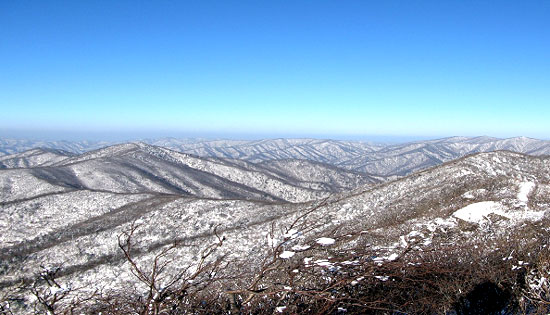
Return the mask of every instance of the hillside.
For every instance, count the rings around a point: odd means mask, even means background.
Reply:
[[[0,169],[5,168],[23,168],[43,166],[48,166],[59,162],[70,157],[74,156],[74,154],[67,151],[56,149],[48,149],[39,148],[30,150],[20,153],[16,153],[0,157]]]
[[[393,144],[372,143],[357,141],[325,140],[321,139],[291,139],[233,140],[176,139],[172,138],[144,140],[143,142],[180,152],[202,157],[243,160],[254,163],[284,160],[304,160],[326,164],[356,172],[396,178],[474,153],[504,150],[531,155],[550,155],[550,141],[519,137],[504,139],[488,137],[451,137],[440,139]],[[82,141],[72,142],[34,142],[26,140],[0,140],[0,152],[22,152],[31,148],[43,147],[66,150],[78,154],[99,148],[107,143]]]
[[[3,202],[34,198],[48,194],[84,190],[125,194],[149,193],[166,194],[174,194],[180,196],[222,199],[245,199],[300,202],[320,198],[332,193],[364,184],[377,182],[378,179],[363,174],[346,171],[339,171],[334,167],[318,163],[304,162],[310,172],[333,175],[315,179],[287,175],[282,172],[251,163],[212,158],[202,158],[141,143],[130,143],[108,147],[78,155],[49,156],[50,160],[36,163],[36,150],[29,151],[16,155],[10,155],[6,162],[14,162],[9,165],[38,165],[34,167],[4,169],[0,172],[1,196]]]
[[[0,138],[0,156],[18,153],[38,148],[61,150],[77,154],[111,145],[115,144],[107,141],[65,141],[67,140],[59,141],[47,141],[24,139],[18,139]]]
[[[414,273],[414,278],[429,272],[442,276],[458,273],[470,282],[459,283],[440,281],[432,288],[425,287],[422,292],[456,303],[467,296],[446,286],[460,285],[461,290],[471,290],[484,279],[488,281],[519,279],[536,284],[543,280],[535,274],[535,264],[547,250],[550,225],[550,159],[500,151],[472,155],[389,182],[332,195],[327,198],[298,204],[235,200],[205,200],[182,195],[151,193],[127,194],[85,191],[60,193],[2,205],[4,220],[0,229],[4,232],[0,256],[3,262],[1,284],[7,290],[40,270],[40,266],[62,266],[58,280],[80,290],[73,290],[84,295],[102,287],[111,292],[133,292],[136,284],[144,293],[149,289],[132,274],[132,268],[117,242],[135,242],[131,254],[137,267],[150,268],[156,256],[167,262],[155,291],[164,286],[175,288],[184,284],[178,280],[171,284],[169,280],[186,266],[191,268],[182,279],[191,283],[209,283],[210,290],[233,291],[244,299],[251,292],[267,297],[284,293],[286,297],[260,304],[242,305],[243,309],[287,307],[289,312],[297,312],[304,305],[295,304],[291,297],[308,300],[314,305],[324,305],[336,312],[339,307],[363,309],[408,309],[399,290],[414,285],[401,278],[396,268]],[[378,302],[367,302],[370,293],[352,288],[379,287],[386,297]],[[156,157],[164,153],[181,160],[205,161],[201,159],[146,146]],[[107,155],[97,151],[88,158],[79,157],[65,165],[76,165]],[[319,297],[309,297],[304,291],[308,285]],[[189,279],[196,269],[209,272]],[[330,292],[339,299],[327,299],[323,292]],[[213,264],[206,268],[201,261],[202,257]],[[207,281],[202,277],[213,272],[215,277]],[[356,297],[356,304],[346,296],[345,292]],[[158,302],[156,306],[171,305],[169,301]],[[205,256],[206,248],[213,248],[212,252]],[[465,269],[463,263],[477,265]],[[433,312],[436,306],[424,305]],[[218,299],[226,300],[227,295],[221,294]],[[527,289],[525,296],[533,293]]]

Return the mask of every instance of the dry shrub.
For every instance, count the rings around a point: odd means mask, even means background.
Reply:
[[[94,314],[259,314],[279,312],[286,313],[331,314],[346,313],[377,314],[399,313],[414,314],[513,314],[518,313],[541,314],[550,312],[550,252],[548,248],[549,233],[544,227],[547,222],[524,226],[500,237],[490,235],[473,240],[459,238],[450,243],[443,238],[428,245],[410,242],[406,248],[394,249],[398,255],[388,259],[380,258],[390,253],[365,246],[361,239],[370,237],[361,233],[339,237],[336,244],[328,246],[310,243],[311,247],[297,252],[290,259],[283,259],[279,256],[288,244],[288,238],[274,245],[257,265],[245,270],[238,262],[207,260],[213,250],[223,245],[223,236],[203,251],[204,263],[195,273],[180,273],[169,276],[173,285],[161,290],[154,275],[161,276],[164,264],[173,264],[172,260],[166,258],[171,246],[157,255],[150,266],[139,265],[132,257],[133,228],[120,237],[120,245],[137,279],[147,286],[146,292],[112,292],[96,294],[77,306],[68,304],[60,305],[51,313],[60,314],[83,313]],[[198,286],[189,285],[198,279],[209,279]],[[355,240],[356,247],[348,246],[351,239]],[[216,277],[209,276],[216,269]]]

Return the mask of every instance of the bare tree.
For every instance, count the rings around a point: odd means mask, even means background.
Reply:
[[[213,232],[217,241],[200,251],[200,258],[197,263],[178,268],[175,273],[167,273],[167,268],[176,262],[171,254],[175,249],[190,246],[177,241],[161,249],[159,253],[155,255],[151,263],[139,263],[136,259],[134,239],[135,233],[140,225],[133,222],[129,230],[118,235],[118,244],[130,266],[130,270],[137,279],[146,286],[147,290],[145,301],[141,311],[142,314],[158,314],[176,308],[182,304],[184,299],[189,299],[189,295],[201,291],[215,280],[213,276],[219,269],[223,260],[223,256],[212,260],[211,256],[222,246],[225,239],[218,234],[216,226]]]
[[[61,285],[57,278],[62,267],[58,266],[52,268],[48,268],[44,266],[40,266],[42,269],[33,282],[29,289],[36,300],[34,304],[34,308],[36,313],[44,311],[49,314],[53,315],[58,313],[57,310],[59,307],[60,303],[63,299],[67,298],[72,289],[70,286]]]

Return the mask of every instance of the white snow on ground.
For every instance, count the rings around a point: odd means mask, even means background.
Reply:
[[[314,265],[315,264],[322,267],[331,267],[334,265],[329,260],[325,259],[322,259],[314,261]]]
[[[70,291],[70,288],[61,286],[62,287],[55,287],[53,286],[48,289],[50,289],[50,293],[51,295],[55,295],[59,293],[64,293]]]
[[[424,236],[421,232],[413,230],[413,231],[410,232],[407,236],[410,238],[418,237],[422,237]]]
[[[283,251],[280,255],[279,257],[283,259],[288,259],[294,256],[295,253],[291,251]]]
[[[453,217],[466,221],[480,224],[489,221],[488,216],[491,214],[496,214],[511,220],[512,225],[522,221],[540,221],[544,216],[547,211],[533,211],[526,208],[522,210],[514,210],[506,209],[506,207],[499,202],[491,201],[480,202],[471,204],[453,213]]]
[[[396,253],[392,253],[389,257],[386,258],[390,261],[393,261],[397,259],[400,256]]]
[[[474,199],[475,197],[472,193],[471,191],[467,192],[462,195],[463,198],[468,199]]]
[[[518,200],[522,202],[527,203],[528,201],[528,196],[534,188],[535,187],[535,183],[533,182],[524,182],[519,185],[519,191],[517,197]]]
[[[379,265],[386,261],[392,261],[396,260],[399,256],[397,253],[393,253],[388,256],[382,256],[373,258],[373,261]]]
[[[335,243],[335,239],[325,237],[321,237],[316,240],[317,243],[324,246],[327,245],[331,245]]]
[[[453,216],[462,220],[474,223],[480,223],[485,220],[487,216],[494,213],[500,215],[505,216],[500,203],[492,201],[484,201],[482,202],[474,203],[467,206],[454,212]]]
[[[343,261],[339,264],[346,265],[358,265],[360,264],[358,260],[354,260],[356,261]]]
[[[487,191],[484,189],[478,189],[470,191],[469,191],[463,194],[462,197],[466,199],[475,199],[477,195],[478,196],[485,194]]]
[[[546,211],[519,210],[520,211],[514,211],[506,215],[509,219],[513,220],[514,224],[518,222],[525,221],[533,221],[533,222],[541,220],[544,216],[546,212]]]
[[[358,282],[363,280],[364,278],[365,277],[361,277],[357,278],[358,279],[352,281],[351,284],[353,286],[357,284]]]
[[[292,248],[292,250],[299,251],[301,251],[309,249],[311,247],[308,245],[294,245]]]
[[[387,276],[375,276],[375,278],[381,281],[385,281],[389,280],[389,277]]]
[[[286,306],[278,306],[280,307],[276,307],[276,311],[280,313],[284,312],[284,311],[286,308]]]
[[[446,219],[444,219],[439,217],[425,223],[425,227],[432,233],[439,229],[445,231],[448,229],[453,228],[457,225],[456,220],[454,217],[450,217]]]

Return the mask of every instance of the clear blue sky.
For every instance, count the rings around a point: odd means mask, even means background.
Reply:
[[[389,135],[434,137],[458,135],[525,136],[550,139],[550,1],[257,1],[0,1],[0,134],[57,132],[186,135],[335,136]]]

